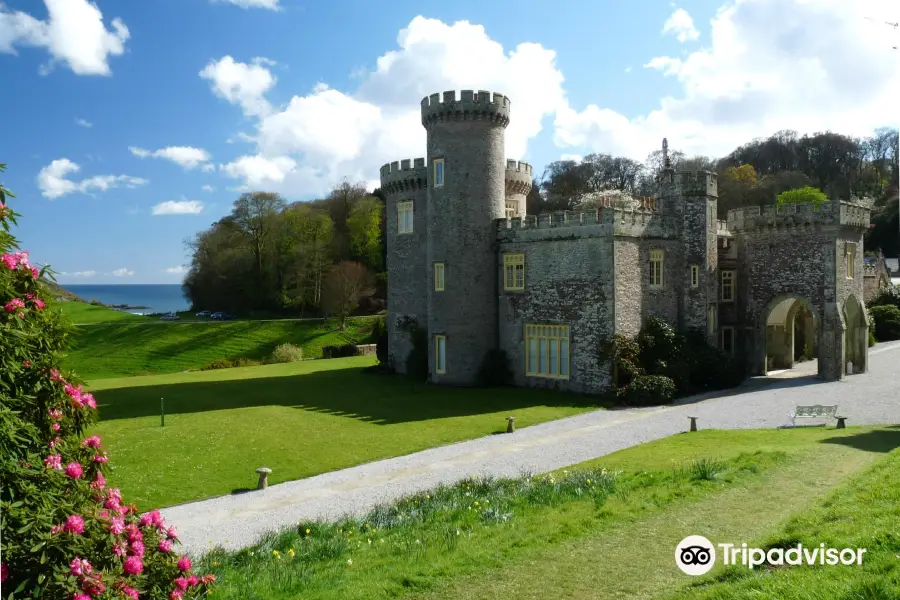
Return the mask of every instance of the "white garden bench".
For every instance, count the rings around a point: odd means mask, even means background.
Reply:
[[[822,405],[800,406],[798,405],[793,413],[790,413],[791,427],[797,427],[797,420],[820,420],[837,419],[842,422],[846,417],[836,417],[837,405]],[[820,425],[825,425],[825,423],[821,423]]]

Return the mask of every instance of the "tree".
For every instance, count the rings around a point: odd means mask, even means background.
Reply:
[[[811,203],[818,207],[829,201],[827,197],[821,190],[807,185],[806,187],[784,191],[777,196],[777,205]]]
[[[327,312],[339,317],[341,331],[345,328],[346,319],[359,305],[360,299],[374,292],[374,280],[364,265],[357,262],[343,261],[331,269],[325,279],[322,292],[322,303]]]
[[[347,227],[349,246],[351,257],[360,261],[375,272],[380,272],[384,270],[381,246],[382,222],[383,204],[376,198],[371,196],[357,200],[350,209],[350,213],[347,219]]]
[[[158,600],[204,597],[214,576],[192,576],[190,558],[176,555],[177,531],[166,526],[158,510],[140,516],[135,506],[126,504],[119,490],[107,488],[105,474],[109,468],[107,453],[97,435],[85,437],[85,431],[97,418],[97,400],[70,374],[59,371],[59,360],[66,349],[70,327],[53,307],[42,279],[53,277],[46,266],[41,271],[30,264],[27,251],[15,251],[18,245],[10,230],[17,216],[4,202],[10,195],[0,183],[0,384],[0,512],[2,519],[0,534],[0,579],[6,597],[60,600],[102,598],[144,598]]]
[[[285,200],[278,194],[263,192],[243,193],[239,199],[235,201],[231,220],[227,222],[234,224],[246,238],[256,263],[257,284],[260,290],[265,289],[264,256],[271,231],[280,212],[285,206]]]

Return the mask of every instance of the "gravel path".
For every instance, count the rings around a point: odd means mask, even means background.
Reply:
[[[264,532],[294,524],[302,520],[336,519],[348,514],[361,515],[377,505],[415,492],[478,475],[517,476],[525,472],[543,473],[687,430],[687,415],[699,417],[699,427],[722,429],[778,427],[788,422],[788,415],[797,404],[837,404],[850,425],[900,423],[900,343],[894,342],[870,349],[870,372],[828,384],[805,374],[814,373],[815,363],[808,363],[780,375],[763,386],[758,378],[735,394],[715,397],[695,397],[667,407],[596,411],[519,430],[514,434],[489,436],[273,486],[264,491],[219,497],[164,509],[164,518],[177,525],[185,550],[196,555],[215,545],[235,550],[254,543]]]

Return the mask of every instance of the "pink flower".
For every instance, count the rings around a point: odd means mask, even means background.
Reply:
[[[97,404],[95,398],[91,393],[86,392],[81,395],[81,400],[83,405],[87,405],[89,407],[93,409],[97,409]]]
[[[0,263],[3,263],[8,269],[12,270],[16,269],[18,264],[18,260],[14,256],[7,254],[3,254],[0,258]]]
[[[100,448],[101,446],[101,439],[98,435],[93,435],[86,439],[82,441],[83,446],[87,447]]]
[[[110,532],[116,535],[120,535],[124,532],[125,524],[123,517],[112,517],[110,524]]]
[[[199,579],[196,575],[192,575],[187,578],[188,586],[193,587],[197,586],[200,580]]]
[[[24,311],[19,311],[16,316],[17,316],[18,319],[24,319],[25,315]]]
[[[109,461],[108,457],[105,452],[103,455],[96,455],[93,457],[93,461],[97,463],[105,463]]]
[[[177,588],[183,591],[188,589],[189,585],[188,580],[184,576],[180,576],[174,580],[174,583]]]
[[[96,475],[95,479],[90,485],[91,488],[98,490],[104,490],[106,483],[106,481],[102,474],[98,472]]]
[[[127,552],[124,544],[120,542],[115,542],[113,549],[113,553],[120,557],[124,556]]]
[[[136,575],[140,574],[143,570],[143,564],[142,559],[138,556],[130,556],[124,560],[123,565],[123,570],[126,574],[131,575]]]
[[[70,563],[70,575],[79,576],[90,574],[93,569],[89,561],[85,559],[81,559],[76,556]]]
[[[181,590],[175,589],[170,592],[169,596],[170,600],[181,600],[183,596],[183,594]]]
[[[135,589],[127,586],[121,587],[121,592],[127,597],[132,600],[138,600],[139,596],[139,592]]]
[[[61,439],[58,435],[56,438],[49,443],[49,447],[52,449],[61,442]]]
[[[51,427],[54,432],[59,432],[61,428],[60,424],[58,423],[52,423]]]
[[[32,276],[35,280],[39,278],[39,270],[35,267],[30,267],[30,271]]]
[[[82,385],[77,386],[77,387],[67,383],[64,387],[65,392],[72,400],[74,405],[79,407],[83,406],[82,393]]]
[[[35,307],[39,310],[43,310],[47,307],[46,306],[45,302],[41,299],[40,298],[36,298],[33,303]],[[37,275],[35,275],[35,278],[37,278]]]
[[[22,363],[25,368],[29,368],[33,365],[32,364],[30,360],[26,360]]]
[[[175,526],[174,525],[169,527],[166,533],[166,534],[169,539],[177,539],[177,531]]]
[[[84,533],[85,527],[84,520],[81,516],[76,514],[69,517],[63,527],[63,531],[80,535]]]
[[[72,596],[72,600],[92,600],[90,596],[86,594],[82,593],[77,593]]]
[[[178,561],[177,565],[178,569],[184,572],[188,572],[191,568],[192,564],[190,558],[187,556],[182,556],[180,560]]]
[[[59,409],[51,409],[53,410],[48,410],[48,413],[51,418],[55,420],[59,420],[62,419],[63,415],[62,411]]]
[[[201,577],[200,580],[202,584],[207,585],[216,581],[216,578],[214,574],[208,574]]]
[[[48,468],[59,470],[63,469],[61,461],[62,459],[59,454],[55,454],[49,456],[45,458],[44,463]]]
[[[9,313],[16,312],[17,310],[25,307],[25,302],[18,298],[14,298],[7,303],[4,307],[5,311]]]
[[[83,472],[83,468],[81,464],[77,462],[71,462],[66,466],[65,471],[66,475],[74,479],[78,479],[82,476]]]
[[[161,552],[167,553],[171,551],[173,547],[173,541],[167,538],[160,541],[158,547]]]
[[[131,552],[136,556],[141,557],[145,554],[145,547],[142,541],[138,540],[135,540],[130,543]]]
[[[3,563],[0,563],[0,582],[2,582],[6,580],[9,574],[9,571],[7,565]]]

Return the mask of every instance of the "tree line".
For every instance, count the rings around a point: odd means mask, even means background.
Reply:
[[[669,151],[669,159],[675,169],[715,171],[718,175],[719,218],[724,219],[728,210],[746,206],[774,204],[781,193],[810,187],[821,190],[827,197],[872,196],[875,200],[872,221],[875,226],[866,236],[866,249],[881,248],[888,256],[900,254],[900,236],[898,232],[898,155],[898,133],[897,129],[881,128],[868,138],[856,138],[831,132],[800,136],[794,131],[781,131],[767,138],[756,139],[739,147],[725,157],[687,156],[679,150]],[[655,150],[642,162],[601,153],[587,155],[581,161],[563,160],[549,163],[540,178],[535,178],[526,205],[529,214],[577,209],[591,193],[617,190],[636,196],[652,196],[656,193],[657,179],[664,166],[662,150]]]

